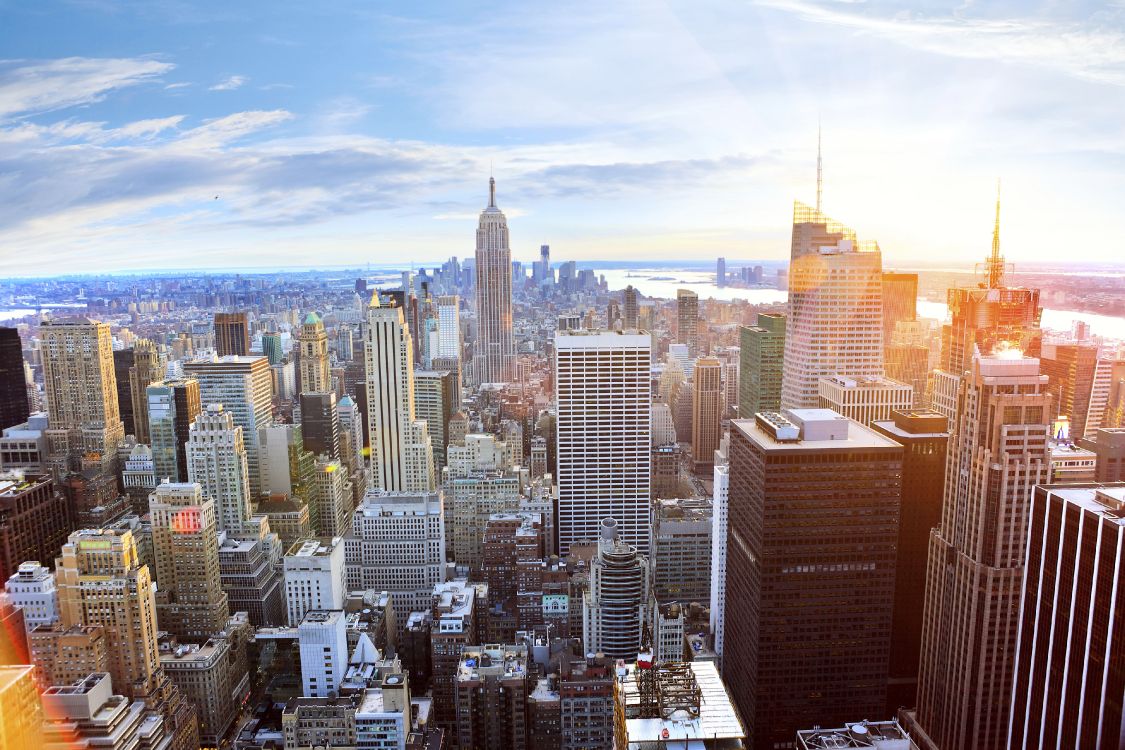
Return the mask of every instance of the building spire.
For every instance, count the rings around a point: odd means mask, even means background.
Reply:
[[[823,177],[822,172],[821,130],[819,119],[818,120],[818,142],[817,165],[817,179],[816,202],[816,208],[818,215],[821,211]]]
[[[489,207],[496,207],[495,198],[495,182],[494,178],[490,176],[489,185]]]
[[[997,185],[996,210],[991,254],[987,264],[988,270],[988,287],[997,289],[1002,284],[1004,272],[1004,259],[1000,253],[1000,182],[998,178]]]

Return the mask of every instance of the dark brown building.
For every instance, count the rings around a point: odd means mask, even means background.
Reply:
[[[26,422],[29,416],[29,406],[21,339],[16,328],[0,327],[0,430]]]
[[[1116,428],[1100,428],[1095,434],[1093,440],[1079,440],[1080,446],[1093,451],[1097,455],[1095,480],[1104,483],[1125,481],[1125,426]]]
[[[754,420],[734,420],[731,428],[726,630],[723,677],[746,724],[752,728],[752,746],[764,750],[792,743],[798,729],[821,724],[839,727],[857,716],[881,715],[885,708],[890,651],[903,447],[870,429],[824,408],[757,414]]]
[[[230,313],[214,313],[215,348],[219,357],[230,355],[249,356],[250,338],[247,313],[243,311]]]
[[[529,663],[526,645],[491,645],[487,646],[466,646],[462,651],[454,679],[456,711],[456,740],[461,750],[525,750],[529,747],[528,736],[529,729],[528,710],[529,684]]]
[[[949,439],[948,423],[945,417],[935,412],[926,411],[894,412],[890,421],[874,421],[872,429],[903,445],[902,496],[899,528],[887,707],[886,716],[893,716],[899,707],[913,708],[916,700],[924,599],[930,531],[940,523],[944,493],[946,456]]]
[[[126,435],[137,435],[131,384],[129,374],[136,360],[134,348],[119,350],[114,350],[113,356],[118,404],[119,411]]]
[[[1098,362],[1098,346],[1092,342],[1043,342],[1040,360],[1042,373],[1049,377],[1047,390],[1055,398],[1053,417],[1058,416],[1066,417],[1069,422],[1069,436],[1073,440],[1084,436],[1093,390],[1095,373]]]
[[[58,556],[71,530],[66,496],[57,491],[50,477],[42,475],[29,475],[22,478],[0,480],[0,580],[7,580],[17,569],[20,563],[31,560],[52,561]]]

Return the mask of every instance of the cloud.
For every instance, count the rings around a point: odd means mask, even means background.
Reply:
[[[293,118],[292,113],[284,110],[256,110],[236,113],[208,121],[201,125],[184,133],[180,143],[184,145],[207,147],[217,147],[264,129],[269,128]]]
[[[168,84],[164,87],[166,91],[167,90],[175,90],[190,87],[192,84],[188,82],[177,82],[175,83]]]
[[[40,62],[13,60],[0,62],[0,121],[15,116],[42,113],[101,101],[112,91],[157,80],[163,74],[173,69],[173,64],[145,58],[93,58],[72,57]]]
[[[867,6],[852,8],[838,2],[820,3],[807,0],[758,0],[757,5],[790,13],[804,20],[848,28],[917,49],[962,58],[999,60],[1053,69],[1079,78],[1117,85],[1125,85],[1125,34],[1118,18],[1115,24],[1111,18],[1072,19],[1023,17],[997,18],[968,17],[968,4],[958,8],[956,15],[936,16],[903,13],[899,7],[892,7],[888,13],[881,13],[879,8]]]
[[[207,90],[214,91],[226,91],[235,90],[243,86],[250,79],[241,75],[232,75],[212,86]]]

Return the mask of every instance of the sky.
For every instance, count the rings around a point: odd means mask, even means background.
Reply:
[[[473,254],[476,217],[487,201],[488,174],[496,177],[498,203],[508,216],[514,259],[530,260],[548,243],[556,260],[786,258],[793,201],[815,202],[818,124],[823,146],[825,212],[881,245],[886,267],[933,261],[972,264],[989,251],[998,178],[1001,182],[1003,251],[1015,263],[1067,260],[1125,263],[1125,1],[903,3],[855,0],[510,3],[125,0],[0,0],[0,276],[156,269],[430,263]]]

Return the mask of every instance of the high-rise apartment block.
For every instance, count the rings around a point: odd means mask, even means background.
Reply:
[[[512,267],[508,228],[505,216],[495,204],[495,179],[489,178],[489,205],[481,212],[476,235],[475,276],[477,327],[478,334],[474,346],[474,383],[506,382],[512,380],[515,355],[512,313]]]
[[[738,401],[740,418],[750,418],[760,411],[776,411],[780,409],[786,319],[784,314],[758,313],[756,326],[740,328],[739,396]]]
[[[149,430],[154,466],[158,483],[166,479],[175,482],[186,482],[188,478],[188,464],[186,454],[186,446],[192,424],[201,412],[201,399],[199,383],[195,380],[188,378],[157,382],[148,386],[148,402]]]
[[[198,381],[202,404],[222,403],[225,411],[232,415],[236,424],[242,428],[249,473],[251,498],[256,499],[263,492],[259,472],[259,430],[273,424],[272,401],[272,379],[268,361],[265,357],[225,356],[215,358],[186,361],[183,366],[185,375]]]
[[[65,495],[57,490],[50,476],[13,474],[8,476],[0,475],[0,580],[5,580],[16,572],[24,561],[53,560],[59,553],[71,528],[71,519]]]
[[[188,480],[201,485],[203,496],[212,499],[215,503],[219,528],[230,534],[242,533],[251,515],[249,472],[242,427],[235,424],[233,415],[225,411],[221,404],[209,404],[205,412],[196,417],[190,428],[185,448]]]
[[[725,401],[723,386],[723,365],[718,359],[711,357],[701,357],[695,363],[692,397],[692,454],[694,471],[710,473],[713,467],[713,457],[722,436]]]
[[[688,357],[693,358],[699,356],[699,331],[700,325],[698,296],[694,291],[680,288],[677,292],[677,343],[684,344],[687,348]]]
[[[1102,486],[1036,486],[1029,506],[1027,558],[1019,611],[1010,720],[999,746],[1024,750],[1049,747],[1120,747],[1125,715],[1120,697],[1125,683],[1121,667],[1125,621],[1118,614],[1122,552],[1125,541],[1125,484]]]
[[[157,611],[161,628],[185,640],[203,640],[222,630],[229,616],[227,593],[222,589],[219,566],[218,523],[214,500],[203,496],[199,483],[163,483],[156,488],[150,502],[153,545],[158,586]]]
[[[710,602],[712,578],[712,498],[694,498],[658,499],[653,503],[652,518],[652,591],[659,603],[678,602],[685,604]]]
[[[616,659],[635,660],[641,648],[651,593],[651,581],[648,560],[633,547],[620,538],[616,521],[610,517],[601,522],[597,553],[590,563],[590,583],[582,605],[583,627],[583,642],[587,649]]]
[[[380,305],[377,294],[373,296],[367,311],[366,385],[369,431],[371,443],[371,479],[367,486],[393,492],[430,492],[436,487],[431,441],[425,420],[416,419],[414,385],[413,348],[402,307]]]
[[[309,610],[331,610],[342,609],[347,591],[345,584],[345,545],[343,539],[322,537],[297,541],[286,554],[283,563],[288,620],[291,627],[297,627]]]
[[[530,668],[527,647],[523,645],[467,646],[463,649],[455,678],[456,736],[458,747],[479,750],[526,750],[530,747],[528,705]]]
[[[724,676],[741,713],[753,734],[753,747],[765,749],[791,742],[798,728],[823,722],[842,725],[848,717],[878,715],[884,711],[891,637],[903,448],[897,443],[828,409],[797,409],[733,422],[731,430],[726,599],[723,651]]]
[[[649,508],[651,473],[651,336],[638,332],[598,332],[581,330],[556,333],[555,389],[557,406],[556,443],[559,554],[565,555],[576,541],[598,539],[601,520],[611,517],[617,520],[622,540],[646,554],[649,547]]]
[[[301,393],[325,393],[331,391],[332,387],[328,355],[328,339],[322,319],[314,312],[310,312],[305,318],[298,337]]]
[[[250,348],[250,336],[247,312],[219,313],[214,314],[215,349],[218,357],[235,356],[248,356]]]
[[[130,530],[81,530],[71,534],[56,564],[60,619],[63,628],[78,625],[104,627],[110,662],[109,670],[119,691],[135,697],[149,694],[157,684],[159,668],[155,590],[148,567],[139,562],[136,540]]]
[[[139,443],[149,444],[150,439],[149,432],[148,399],[147,389],[149,385],[164,378],[163,359],[154,342],[146,339],[136,339],[132,349],[132,363],[129,369],[127,381],[130,395],[135,437]]]
[[[821,377],[839,375],[861,378],[881,377],[883,373],[882,253],[874,242],[857,243],[854,231],[837,223],[814,209],[797,202],[794,208],[792,257],[789,272],[789,312],[786,324],[781,405],[787,408],[814,408],[818,406],[818,385]]]
[[[959,380],[958,409],[951,425],[942,520],[930,537],[919,674],[917,718],[921,726],[943,750],[1005,748],[1019,620],[1017,615],[1026,560],[1028,523],[1033,487],[1046,482],[1049,468],[1048,417],[1053,401],[1037,359],[1010,352],[997,356],[975,356],[971,373]]]

